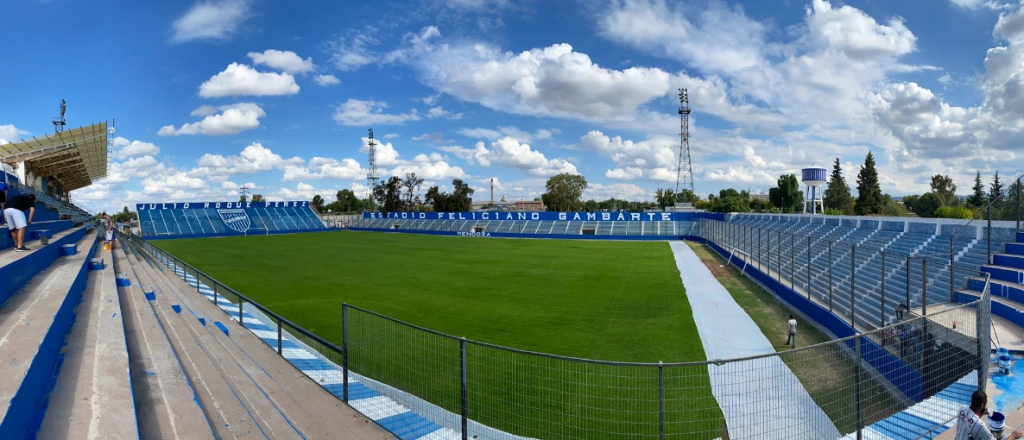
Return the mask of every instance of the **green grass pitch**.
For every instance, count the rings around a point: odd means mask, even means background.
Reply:
[[[301,234],[155,241],[155,244],[280,315],[340,346],[342,341],[341,311],[343,302],[449,335],[518,349],[581,358],[633,362],[677,362],[706,360],[670,247],[664,242],[499,239],[362,232],[326,232]],[[657,426],[657,368],[595,366],[519,355],[512,361],[506,352],[475,345],[469,353],[472,419],[525,436],[564,431],[567,437],[617,437],[641,426]],[[381,323],[379,319],[350,314],[351,367],[356,371],[411,392],[450,410],[458,410],[459,369],[458,344]],[[686,395],[666,393],[666,426],[685,431],[706,431],[711,438],[720,435],[721,415],[709,391],[706,367],[666,370],[665,387],[687,390]],[[567,388],[537,379],[563,377],[560,381],[584,382]],[[646,401],[639,408],[615,408],[618,403]],[[564,414],[578,414],[581,426],[562,420]],[[360,342],[376,347],[359,357]],[[415,363],[415,373],[394,363]]]

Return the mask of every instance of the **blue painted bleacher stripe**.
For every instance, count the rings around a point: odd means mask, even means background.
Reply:
[[[381,396],[381,394],[370,388],[358,382],[349,382],[349,401],[376,397]],[[322,386],[337,397],[342,398],[344,391],[343,384],[327,384]]]
[[[336,368],[335,366],[320,359],[288,359],[295,367],[301,370],[328,370]]]
[[[407,412],[377,420],[377,423],[384,427],[402,439],[416,439],[424,436],[441,428],[442,427],[412,412]]]

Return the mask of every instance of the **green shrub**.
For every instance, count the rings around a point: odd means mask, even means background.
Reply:
[[[824,214],[826,215],[830,215],[837,216],[845,215],[843,211],[843,210],[836,208],[825,208],[824,210]]]
[[[968,219],[973,219],[973,212],[969,209],[963,206],[943,206],[936,209],[934,213],[934,217],[941,218]]]

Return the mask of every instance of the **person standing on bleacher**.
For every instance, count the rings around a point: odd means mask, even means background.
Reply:
[[[8,187],[7,183],[3,181],[0,181],[0,212],[2,212],[5,208],[6,201],[7,197]],[[5,220],[2,221],[6,222]]]
[[[14,239],[16,251],[20,252],[31,250],[23,245],[26,227],[31,224],[35,210],[35,196],[34,194],[16,196],[7,201],[4,211],[4,217]],[[26,221],[25,211],[29,213]]]

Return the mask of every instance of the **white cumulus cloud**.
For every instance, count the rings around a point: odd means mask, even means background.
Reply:
[[[199,158],[197,167],[190,171],[190,176],[230,176],[242,174],[250,174],[277,169],[284,169],[289,166],[300,165],[303,161],[297,157],[286,159],[259,143],[255,142],[245,147],[237,156],[227,156],[208,153]]]
[[[227,40],[234,37],[242,23],[251,16],[251,2],[247,0],[223,0],[221,1],[201,1],[197,3],[172,24],[174,34],[171,41],[178,42],[187,42],[195,40]]]
[[[336,76],[327,74],[328,75],[317,75],[314,79],[314,81],[317,85],[325,87],[340,84],[341,82]]]
[[[158,132],[159,136],[194,135],[198,134],[216,136],[225,135],[233,135],[243,131],[259,127],[261,118],[265,116],[263,109],[254,103],[239,103],[230,105],[218,107],[219,113],[211,114],[198,122],[185,124],[177,129],[172,125],[163,126]]]
[[[212,98],[230,96],[261,96],[290,95],[297,94],[301,88],[296,84],[293,74],[287,73],[260,72],[247,65],[232,62],[225,70],[215,75],[201,85],[199,91],[200,96],[206,98]]]
[[[542,152],[535,150],[528,144],[522,143],[511,137],[504,137],[491,142],[489,149],[483,142],[477,142],[473,149],[456,146],[443,147],[439,148],[471,163],[486,167],[494,165],[525,171],[534,176],[545,177],[562,173],[579,174],[574,164],[560,158],[548,159]]]
[[[283,51],[272,49],[268,49],[261,53],[257,52],[250,52],[246,55],[257,65],[265,65],[272,68],[293,74],[302,74],[312,72],[315,67],[311,58],[303,59],[293,51]]]
[[[423,118],[414,110],[408,113],[400,114],[388,114],[383,112],[387,107],[387,103],[370,100],[366,100],[348,99],[347,101],[336,108],[333,118],[336,122],[342,125],[353,126],[394,125],[399,125],[409,121],[417,121]]]

